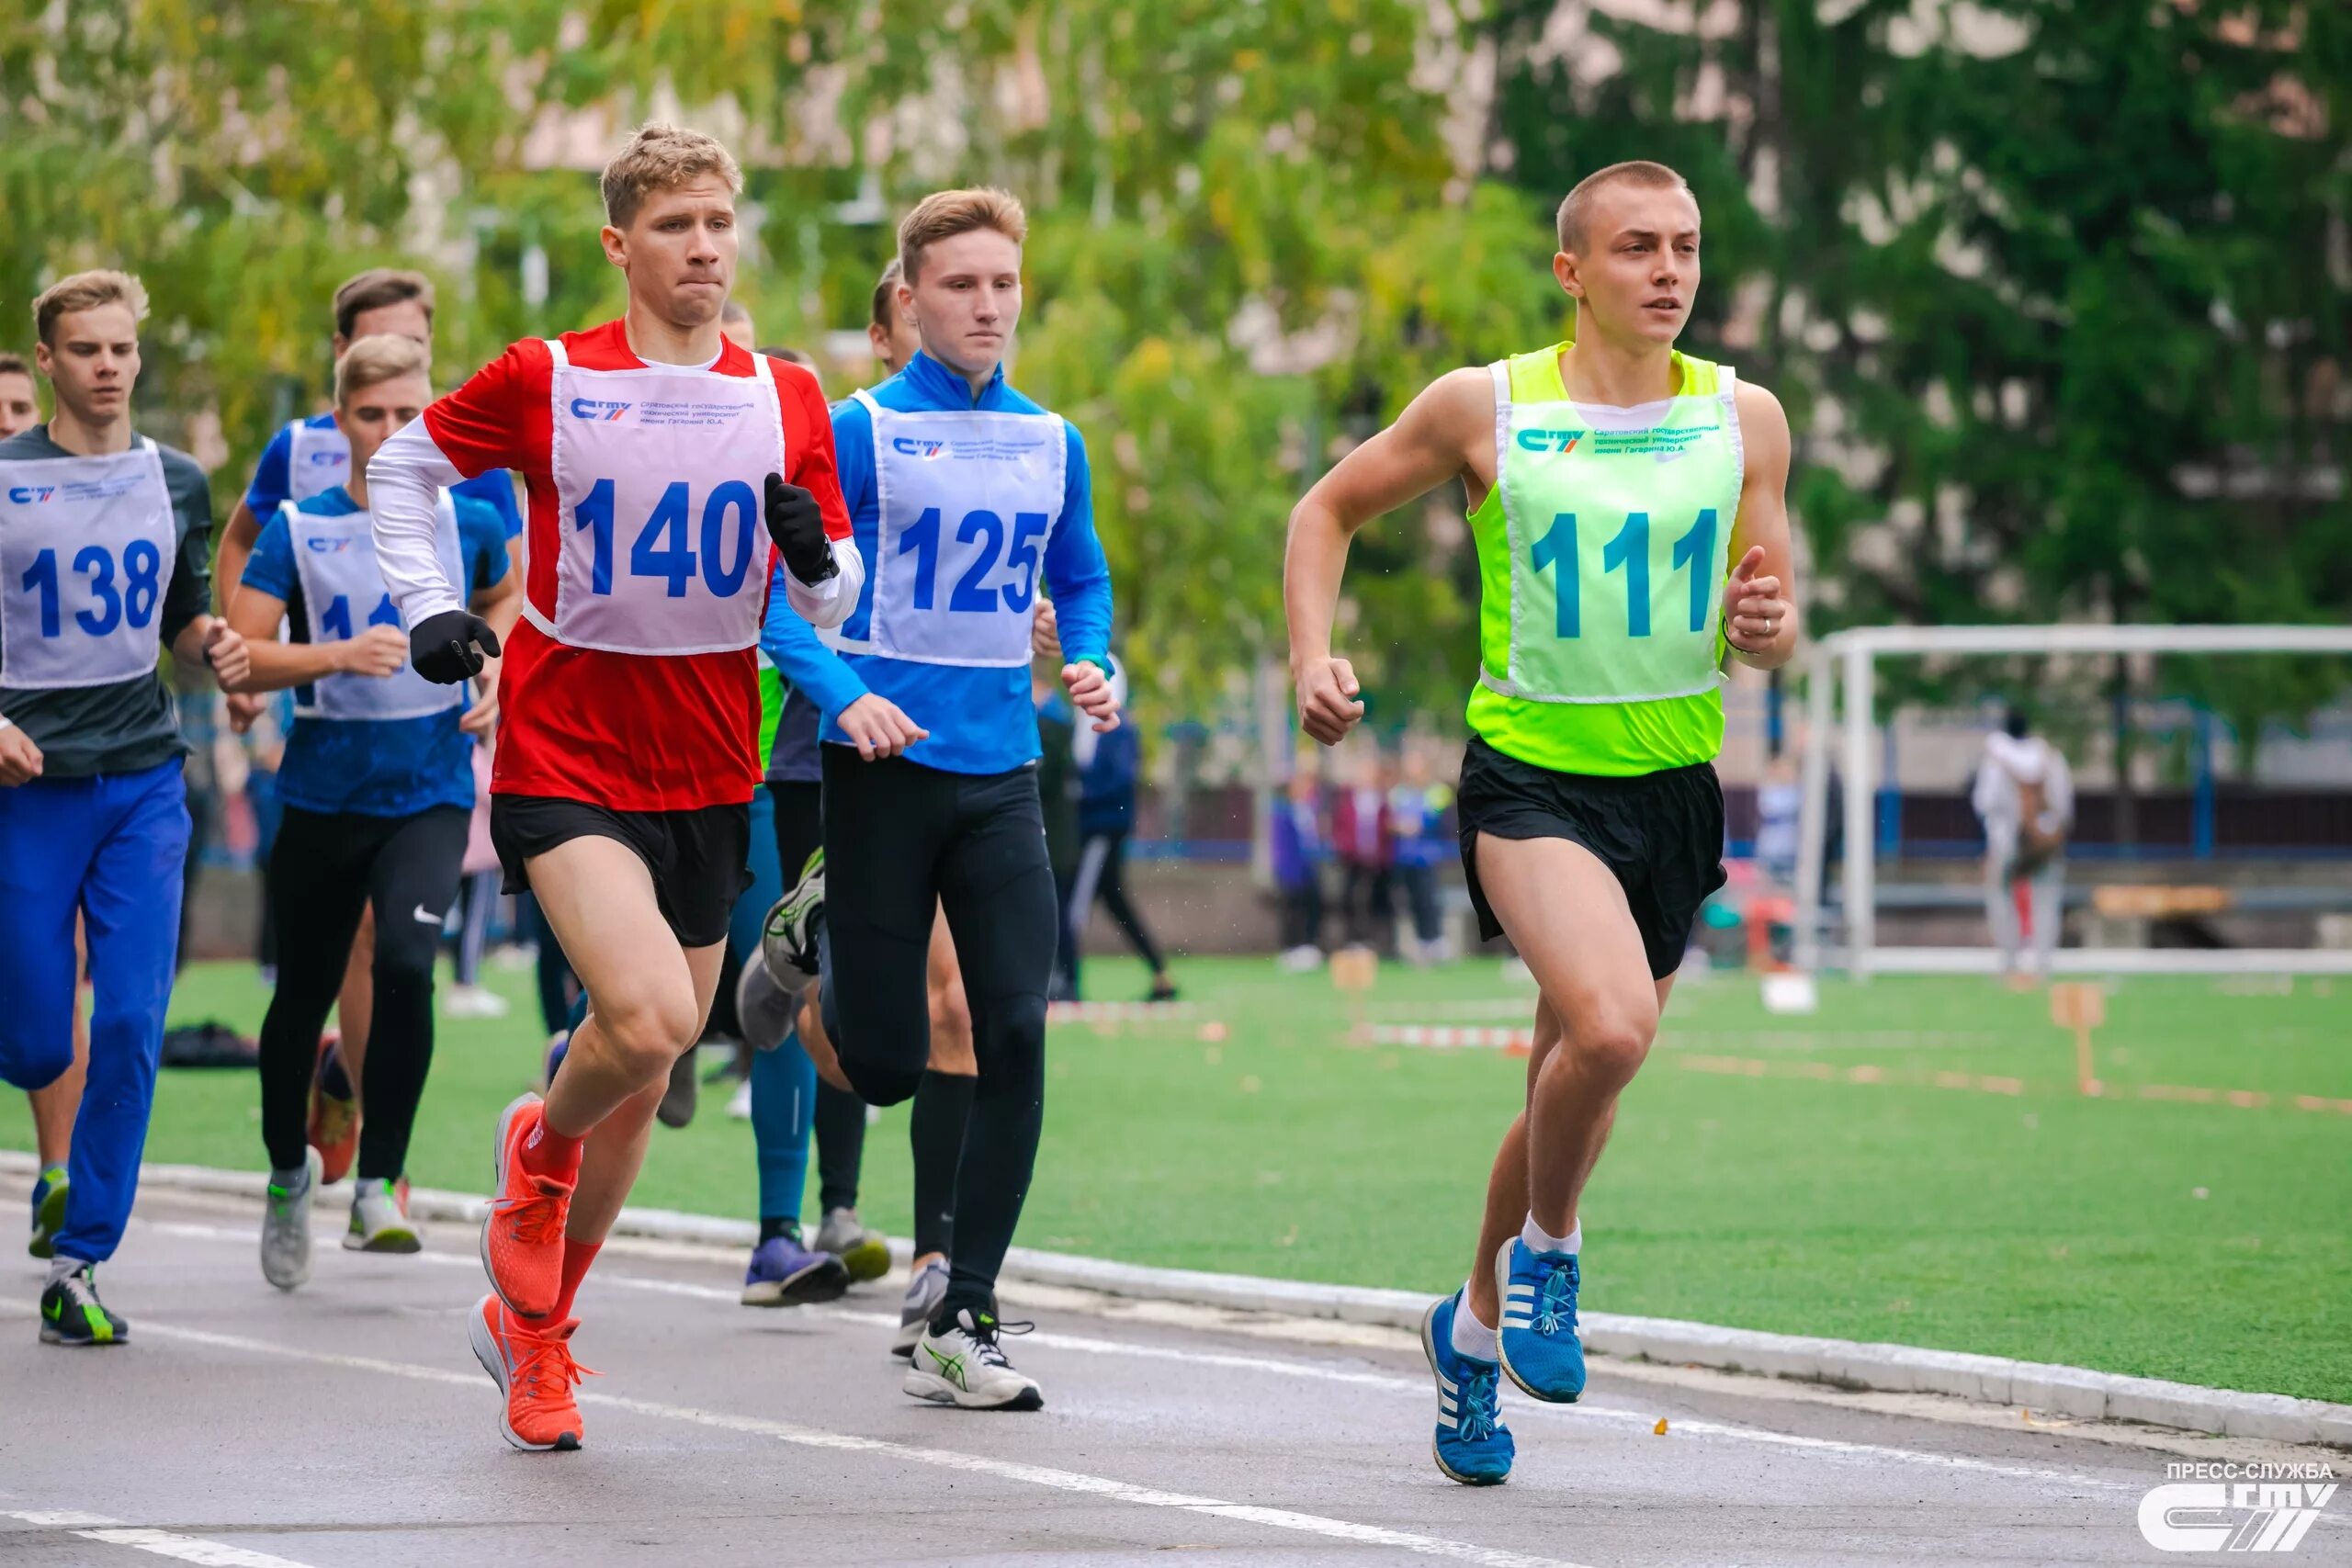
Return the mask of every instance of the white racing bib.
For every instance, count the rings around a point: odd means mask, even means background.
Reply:
[[[125,453],[0,463],[0,682],[20,690],[107,685],[154,672],[160,650],[160,615],[176,559],[176,526],[160,455],[153,441],[143,438]]]
[[[297,502],[346,482],[350,475],[350,450],[346,437],[334,424],[313,428],[304,420],[296,420],[288,426],[290,437],[287,496]]]
[[[524,613],[543,631],[569,647],[644,655],[681,655],[743,649],[756,645],[765,601],[768,542],[763,516],[764,475],[788,472],[777,395],[767,356],[754,355],[752,378],[673,366],[593,371],[571,366],[560,340],[548,340],[553,359],[551,468],[559,503],[556,603],[552,619],[528,605]]]
[[[288,502],[282,508],[289,531],[310,641],[316,645],[352,640],[378,624],[401,629],[401,619],[377,566],[371,518],[365,510],[331,517],[300,511]],[[381,720],[420,716],[458,707],[463,701],[463,684],[440,685],[428,681],[406,662],[388,678],[339,672],[311,683],[309,704],[297,703],[297,714],[334,720]],[[451,494],[444,489],[436,505],[439,552],[449,581],[465,592],[468,582]]]
[[[836,649],[959,666],[1026,666],[1042,558],[1065,506],[1068,431],[1059,415],[968,411],[903,412],[888,410],[859,390],[874,426],[878,514],[874,558],[868,564],[872,606],[863,637],[820,633]]]

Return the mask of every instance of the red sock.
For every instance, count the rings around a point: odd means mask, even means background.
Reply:
[[[553,1177],[565,1181],[572,1180],[582,1161],[582,1139],[560,1134],[547,1124],[543,1106],[538,1120],[519,1151],[518,1161],[524,1170],[531,1175]]]
[[[561,1267],[560,1292],[549,1320],[560,1323],[572,1316],[575,1298],[581,1284],[602,1247],[602,1243],[585,1243],[566,1238]]]

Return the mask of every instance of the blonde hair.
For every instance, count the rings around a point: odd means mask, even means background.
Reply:
[[[1592,202],[1602,186],[1622,181],[1647,188],[1679,188],[1689,191],[1687,181],[1676,171],[1657,162],[1635,160],[1611,164],[1581,179],[1561,202],[1555,224],[1560,251],[1579,253],[1589,239],[1587,231]]]
[[[916,282],[925,249],[932,244],[965,232],[991,228],[1019,245],[1026,241],[1026,216],[1022,202],[1010,193],[994,187],[973,187],[938,192],[924,198],[901,222],[899,229],[899,265],[904,281],[910,286]]]
[[[39,343],[52,347],[55,323],[61,316],[119,302],[129,309],[136,321],[144,321],[149,310],[148,295],[136,276],[116,270],[91,270],[63,277],[39,295],[32,306]]]
[[[334,398],[337,408],[346,406],[352,398],[366,389],[403,376],[429,373],[430,355],[426,346],[413,339],[390,333],[367,335],[352,344],[335,364]]]
[[[413,301],[420,305],[430,327],[436,299],[432,283],[423,273],[388,268],[372,268],[354,276],[338,288],[333,299],[336,333],[349,340],[360,313]]]
[[[640,127],[623,149],[604,168],[599,182],[609,224],[625,229],[635,219],[649,193],[676,188],[704,175],[717,174],[732,192],[740,193],[744,182],[736,160],[720,142],[707,134],[662,122],[650,122]]]

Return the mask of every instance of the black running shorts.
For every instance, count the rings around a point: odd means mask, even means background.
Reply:
[[[727,941],[732,906],[752,880],[748,865],[750,822],[748,803],[672,811],[621,811],[567,798],[492,795],[490,831],[504,874],[503,890],[514,895],[528,888],[526,861],[578,838],[598,836],[616,840],[636,852],[650,871],[662,914],[684,948],[707,947]]]
[[[1713,766],[1706,762],[1629,777],[1556,773],[1508,756],[1474,735],[1469,742],[1461,773],[1458,812],[1461,854],[1483,940],[1504,934],[1481,886],[1476,865],[1476,839],[1481,832],[1504,840],[1564,839],[1588,849],[1616,874],[1636,922],[1654,978],[1663,978],[1679,968],[1698,911],[1707,897],[1724,885],[1724,808]]]

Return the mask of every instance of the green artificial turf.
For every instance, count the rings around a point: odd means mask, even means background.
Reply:
[[[2352,1101],[2352,984],[2134,979],[2113,987],[2096,1045],[2100,1098],[2077,1092],[2072,1038],[2049,1023],[2047,998],[1964,978],[1825,984],[1816,1015],[1767,1016],[1750,978],[1724,975],[1677,992],[1657,1049],[1628,1095],[1584,1208],[1587,1308],[2004,1355],[2225,1386],[2352,1402],[2352,1113],[2294,1108],[2296,1095]],[[1193,1017],[1137,1026],[1057,1025],[1050,1048],[1046,1135],[1021,1237],[1023,1244],[1157,1264],[1439,1292],[1467,1268],[1489,1155],[1521,1097],[1524,1063],[1498,1052],[1351,1044],[1351,1022],[1509,1026],[1533,995],[1487,960],[1420,974],[1390,966],[1369,996],[1351,1004],[1321,976],[1283,976],[1267,961],[1198,960],[1179,966]],[[524,973],[489,976],[516,1005],[507,1021],[445,1024],[410,1163],[418,1184],[484,1190],[492,1117],[535,1077],[540,1039]],[[720,1089],[685,1132],[658,1131],[637,1202],[749,1217],[756,1196],[749,1124],[725,1119]],[[166,1072],[148,1151],[156,1159],[253,1168],[260,1164],[255,1085],[242,1072]],[[863,1210],[869,1222],[903,1235],[910,1187],[903,1106],[870,1129]],[[256,1028],[267,998],[250,967],[209,964],[183,976],[174,1015]],[[2261,1108],[2140,1099],[2148,1084],[2267,1093]],[[1087,971],[1095,996],[1139,996],[1141,970],[1103,961]],[[31,1146],[22,1097],[0,1095],[0,1146]],[[2017,1080],[2017,1094],[1971,1087],[1987,1078]]]

